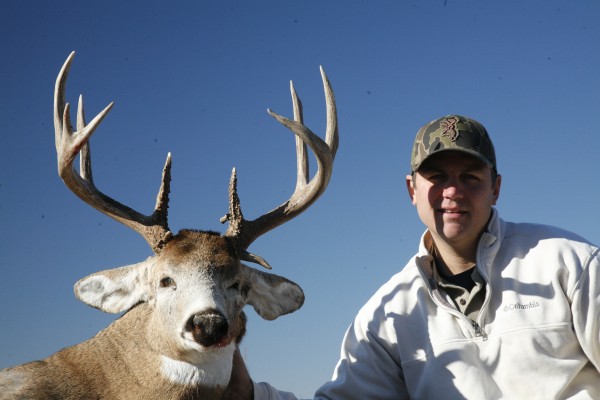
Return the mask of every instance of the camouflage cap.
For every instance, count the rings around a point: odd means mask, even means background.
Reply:
[[[441,151],[451,150],[460,151],[470,154],[478,158],[496,171],[496,160],[494,146],[484,126],[475,120],[459,115],[450,115],[432,121],[422,127],[417,134],[414,143],[411,158],[411,173],[417,171],[421,164],[430,156]]]

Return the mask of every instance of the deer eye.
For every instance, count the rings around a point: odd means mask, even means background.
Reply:
[[[176,287],[176,285],[175,281],[171,278],[167,276],[168,277],[164,277],[160,280],[159,287],[163,288],[172,287]]]
[[[237,291],[239,290],[239,282],[235,281],[237,282],[235,282],[231,285],[230,285],[228,289],[234,290]]]

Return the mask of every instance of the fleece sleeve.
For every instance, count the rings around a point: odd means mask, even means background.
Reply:
[[[600,254],[600,250],[596,249],[589,261],[583,268],[573,292],[572,310],[574,329],[583,350],[590,361],[599,372],[600,370]]]

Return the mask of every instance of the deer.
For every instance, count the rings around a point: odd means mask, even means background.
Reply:
[[[303,124],[302,104],[291,81],[290,85],[294,118],[289,119],[267,109],[268,113],[295,135],[297,174],[294,192],[287,201],[254,220],[244,219],[237,190],[237,172],[233,167],[228,189],[229,210],[220,222],[229,224],[224,233],[184,228],[174,235],[168,227],[168,209],[171,175],[171,153],[167,155],[153,213],[144,215],[104,194],[95,186],[92,173],[90,138],[112,107],[112,101],[87,124],[84,113],[83,96],[79,95],[76,130],[72,128],[69,104],[65,100],[67,78],[75,52],[71,52],[57,75],[54,93],[54,120],[58,173],[67,188],[87,204],[140,234],[151,247],[153,255],[136,264],[96,272],[78,281],[74,287],[76,297],[88,305],[108,313],[122,314],[106,328],[87,341],[65,348],[42,360],[29,362],[0,371],[0,399],[219,399],[223,397],[231,375],[233,357],[246,331],[246,316],[243,309],[247,303],[266,321],[296,311],[304,304],[304,294],[299,285],[283,277],[248,266],[242,262],[255,263],[270,271],[271,267],[265,259],[248,251],[249,246],[259,237],[302,213],[322,195],[329,183],[339,140],[336,105],[332,89],[324,70],[320,68],[325,95],[327,117],[325,141]],[[317,170],[310,179],[307,145],[315,155]],[[73,164],[79,155],[79,171]]]

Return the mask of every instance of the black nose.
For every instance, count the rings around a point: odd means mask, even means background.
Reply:
[[[188,321],[185,328],[192,333],[195,341],[203,346],[207,347],[212,346],[221,342],[226,338],[229,328],[227,320],[221,313],[216,310],[206,310],[192,316]]]

